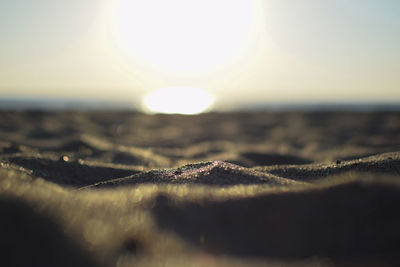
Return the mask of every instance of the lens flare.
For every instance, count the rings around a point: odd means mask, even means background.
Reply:
[[[208,93],[204,90],[198,88],[182,87],[170,87],[168,88],[162,88],[155,91],[151,92],[144,97],[143,102],[143,110],[148,113],[156,113],[179,114],[188,114],[186,115],[198,114],[207,111],[211,108],[214,99],[212,95]]]

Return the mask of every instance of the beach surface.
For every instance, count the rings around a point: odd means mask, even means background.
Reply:
[[[400,112],[260,112],[212,113],[193,116],[173,115],[148,115],[132,112],[87,112],[1,111],[0,116],[0,265],[5,266],[336,266],[398,266],[400,262]]]

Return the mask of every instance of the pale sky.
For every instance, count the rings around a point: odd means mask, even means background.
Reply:
[[[236,0],[171,1],[87,0],[0,0],[0,97],[19,96],[85,98],[139,101],[147,92],[166,87],[191,87],[204,89],[215,96],[218,101],[289,101],[400,101],[400,0]]]

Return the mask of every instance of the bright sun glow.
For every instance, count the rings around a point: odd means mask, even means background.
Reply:
[[[243,48],[250,38],[255,9],[253,1],[243,0],[236,1],[224,0],[205,0],[199,1],[177,0],[148,0],[144,1],[118,0],[116,13],[117,27],[122,43],[127,53],[137,62],[155,67],[161,70],[175,70],[186,71],[206,69],[221,64],[226,64],[229,59],[242,53]]]
[[[213,97],[205,91],[200,89],[195,88],[181,87],[174,87],[172,88],[162,88],[152,92],[146,95],[143,103],[144,107],[144,111],[152,113],[185,114],[196,114],[201,113],[205,111],[210,108],[213,102]]]

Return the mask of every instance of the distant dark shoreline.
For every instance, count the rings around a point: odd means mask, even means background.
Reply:
[[[400,111],[400,102],[300,102],[296,103],[282,102],[275,103],[255,103],[236,107],[236,110],[245,111],[277,111],[275,112],[284,111],[303,111],[307,112],[320,111],[332,112],[337,111],[362,112],[392,111]]]
[[[4,98],[0,100],[0,110],[37,110],[52,111],[79,110],[83,111],[88,110],[117,110],[124,110],[135,111],[136,109],[132,102],[101,100],[92,100],[70,99],[46,98]]]
[[[400,111],[400,102],[366,101],[352,102],[348,101],[344,102],[322,102],[283,102],[231,103],[222,103],[210,111],[215,112],[233,112],[237,111],[242,112],[254,112],[269,111],[273,112],[296,111],[324,111],[322,112],[337,111],[364,112],[389,111]],[[4,98],[0,100],[0,110],[19,110],[24,111],[28,110],[43,111],[97,111],[140,111],[139,103],[124,101],[94,100],[69,99],[47,98]]]

